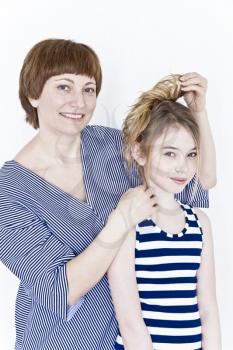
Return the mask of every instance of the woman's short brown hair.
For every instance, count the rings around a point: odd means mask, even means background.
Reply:
[[[97,96],[100,91],[102,80],[102,73],[100,63],[97,55],[89,46],[69,40],[61,39],[47,39],[38,43],[30,50],[25,59],[20,73],[19,88],[19,96],[22,106],[26,113],[26,121],[32,125],[36,130],[39,126],[39,123],[37,113],[37,109],[32,106],[28,98],[38,99],[42,92],[45,83],[51,76],[67,73],[86,75],[91,78],[94,78],[96,82],[96,90]]]

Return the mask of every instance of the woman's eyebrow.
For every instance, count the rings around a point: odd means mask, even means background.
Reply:
[[[172,146],[165,146],[161,148],[164,149],[170,149],[179,150],[179,148]],[[194,148],[190,149],[190,151],[196,150],[196,147],[192,147]]]
[[[88,82],[84,85],[92,85],[90,84],[95,85],[97,84],[94,82]]]
[[[55,81],[59,81],[64,80],[70,82],[74,84],[75,82],[71,79],[67,78],[63,77],[65,78],[60,78],[55,80]],[[96,85],[96,83],[94,82],[88,82],[84,85],[91,85],[89,84]]]
[[[56,81],[65,80],[70,82],[73,83],[75,82],[71,79],[67,78],[60,78],[55,80]]]

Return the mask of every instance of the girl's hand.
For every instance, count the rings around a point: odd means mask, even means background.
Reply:
[[[206,99],[207,84],[207,80],[199,74],[194,72],[192,73],[187,73],[181,76],[180,80],[181,82],[181,88],[184,93],[184,99],[188,107],[192,112],[196,113],[201,112],[205,109]]]
[[[126,193],[124,193],[119,202],[114,212],[120,216],[122,222],[123,218],[124,226],[127,231],[131,229],[137,224],[142,221],[151,216],[154,210],[156,203],[155,197],[153,193],[152,189],[145,190],[143,186],[137,186],[139,187],[129,189]]]

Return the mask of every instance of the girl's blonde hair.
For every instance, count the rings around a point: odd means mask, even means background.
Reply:
[[[141,94],[137,101],[132,107],[127,116],[123,124],[123,133],[124,155],[129,167],[132,167],[133,161],[134,161],[131,150],[135,143],[140,143],[140,150],[150,164],[151,150],[155,140],[163,134],[167,132],[171,127],[177,127],[181,126],[191,133],[197,150],[197,156],[198,162],[196,180],[198,177],[200,158],[200,134],[198,125],[190,109],[177,101],[177,99],[183,95],[180,80],[181,75],[176,74],[165,77],[161,80],[151,89]],[[144,182],[146,185],[146,181],[144,168],[137,164],[137,166]]]

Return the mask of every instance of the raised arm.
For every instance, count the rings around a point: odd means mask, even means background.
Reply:
[[[206,214],[199,209],[196,209],[197,214],[202,226],[203,230],[203,249],[201,259],[202,257],[201,265],[198,272],[198,283],[197,287],[198,297],[198,303],[199,307],[202,326],[202,332],[203,336],[202,345],[203,350],[221,350],[221,343],[220,326],[216,296],[215,276],[214,259],[213,245],[210,222]]]
[[[193,113],[198,123],[200,129],[201,143],[201,167],[199,177],[202,187],[206,190],[211,188],[216,185],[216,158],[215,147],[213,138],[206,110],[206,100],[207,80],[203,77],[197,73],[186,73],[180,78],[182,86],[182,90],[184,91],[184,99],[187,105]]]
[[[151,338],[146,327],[142,316],[138,291],[136,280],[135,267],[135,232],[130,232],[121,247],[117,255],[111,265],[108,271],[108,277],[112,296],[118,322],[125,350],[133,350],[137,349],[144,350],[152,350],[153,348]]]

